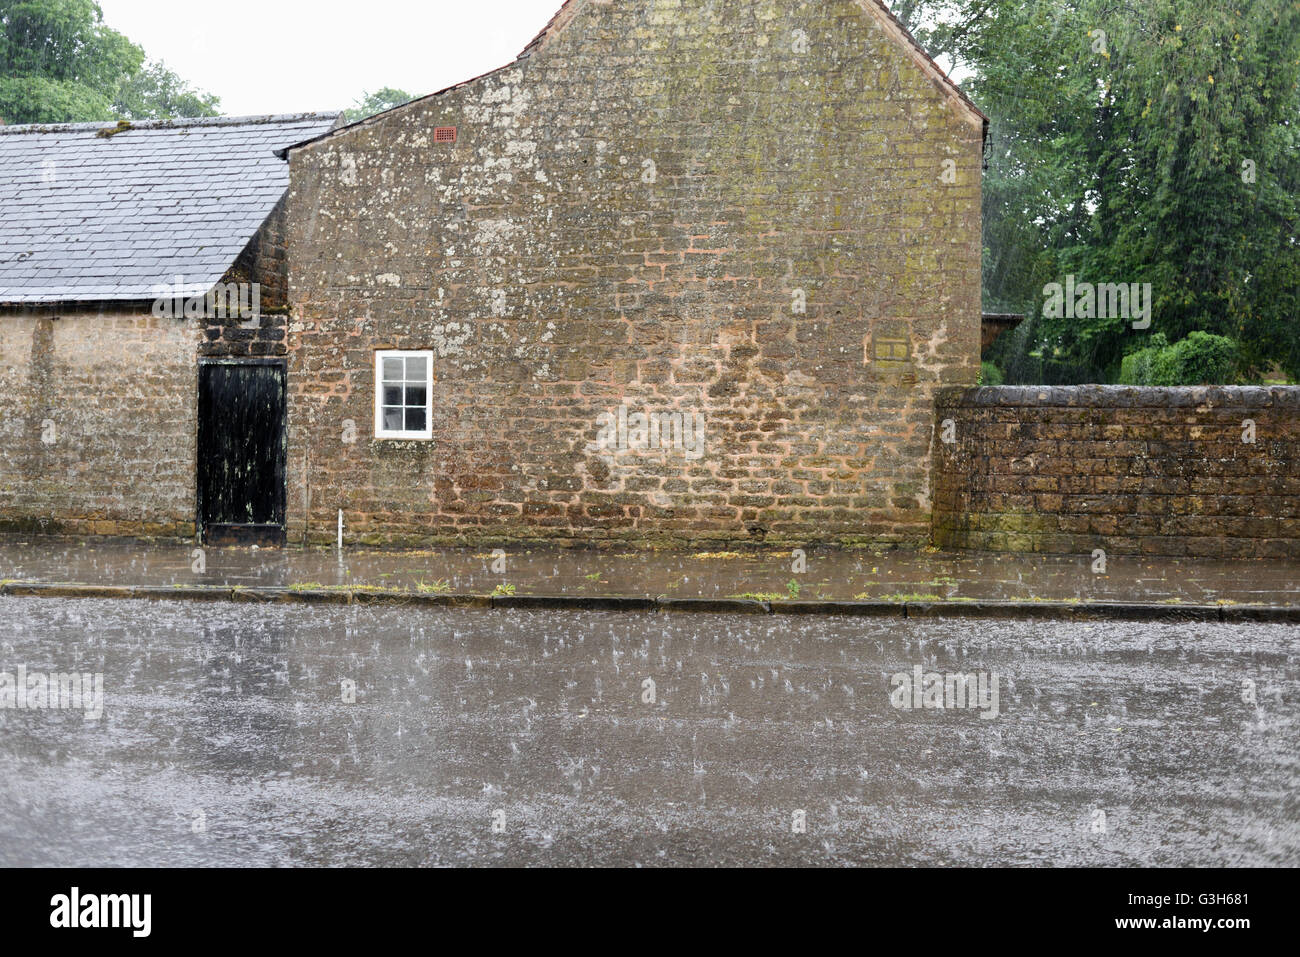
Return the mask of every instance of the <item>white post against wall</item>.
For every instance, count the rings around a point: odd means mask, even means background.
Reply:
[[[337,547],[341,550],[343,543],[343,531],[344,525],[343,514],[343,510],[339,508],[338,513],[337,544]]]

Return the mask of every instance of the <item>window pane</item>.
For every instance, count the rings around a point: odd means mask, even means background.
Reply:
[[[400,381],[403,379],[403,360],[400,358],[385,358],[383,361],[383,370],[382,377],[385,382]]]
[[[423,431],[426,427],[426,410],[422,408],[407,408],[405,411],[405,425],[406,431]]]
[[[385,431],[403,431],[403,410],[400,408],[386,408],[383,409],[383,427]]]
[[[427,388],[423,385],[415,386],[407,385],[405,388],[405,404],[408,406],[417,406],[422,407],[426,405],[427,397]]]
[[[402,388],[399,386],[385,386],[383,392],[383,404],[386,406],[398,406],[402,404]]]
[[[422,382],[427,381],[427,357],[407,357],[405,361],[406,363],[406,377],[407,381]]]

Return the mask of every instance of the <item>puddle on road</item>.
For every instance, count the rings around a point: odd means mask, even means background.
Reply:
[[[0,671],[102,672],[106,691],[103,719],[91,723],[75,711],[0,710],[0,864],[451,864],[460,863],[1292,865],[1299,863],[1296,626],[873,619],[241,605],[0,598]],[[897,708],[899,680],[926,673],[997,676],[997,708]]]

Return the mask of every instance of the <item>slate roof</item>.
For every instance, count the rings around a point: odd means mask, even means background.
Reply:
[[[209,288],[221,279],[288,189],[288,166],[274,154],[286,145],[327,132],[339,123],[337,112],[253,117],[229,117],[142,122],[109,136],[98,134],[115,128],[111,122],[0,127],[0,303],[25,303],[154,299],[155,286],[177,282]]]

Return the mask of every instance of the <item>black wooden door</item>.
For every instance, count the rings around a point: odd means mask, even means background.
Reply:
[[[286,439],[285,390],[286,369],[283,360],[211,361],[200,363],[197,449],[198,506],[204,541],[213,544],[253,542],[279,544],[284,542]]]

